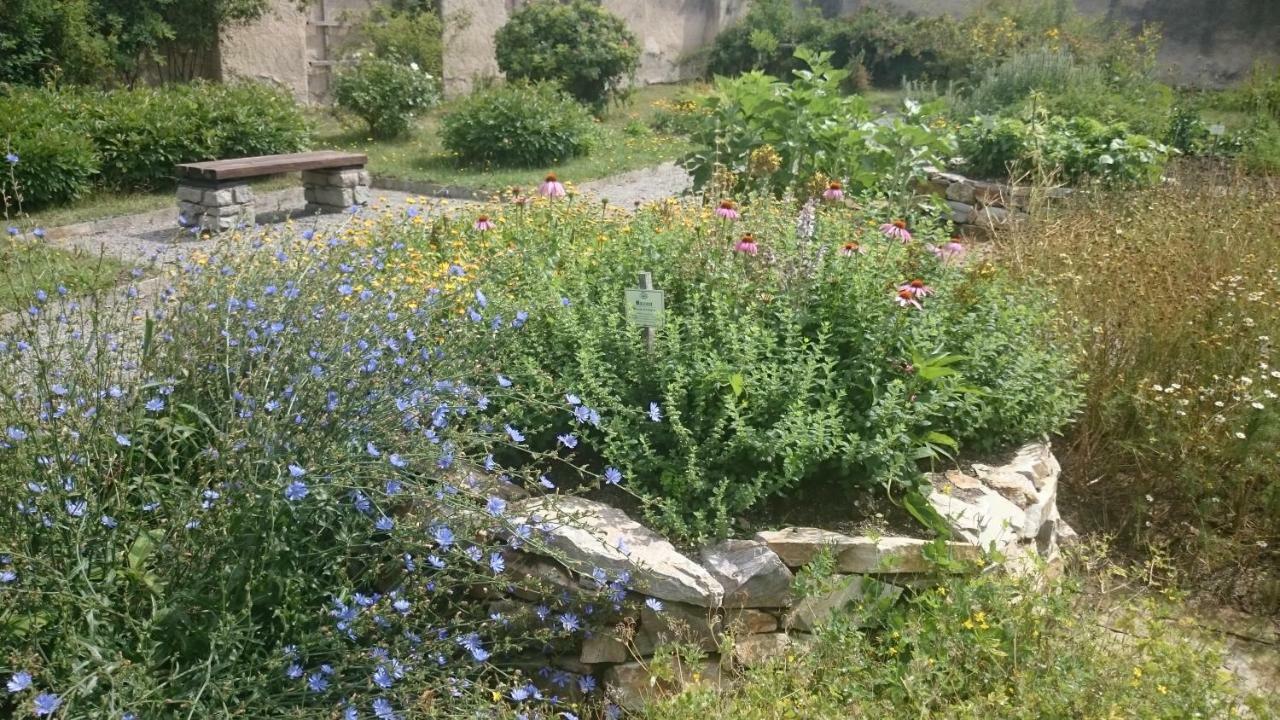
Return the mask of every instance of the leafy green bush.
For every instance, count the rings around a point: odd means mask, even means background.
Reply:
[[[17,162],[0,162],[0,193],[3,197],[4,212],[7,217],[20,209],[29,210],[74,200],[84,196],[90,189],[99,169],[99,162],[91,141],[81,133],[62,128],[44,126],[37,122],[24,122],[15,127],[10,116],[10,123],[0,118],[0,154],[13,156]]]
[[[1083,593],[1073,581],[1051,581],[1045,586],[1027,580],[989,577],[956,581],[919,594],[875,616],[869,631],[844,618],[819,630],[812,645],[801,645],[762,667],[746,671],[736,685],[695,684],[652,705],[643,716],[649,720],[770,720],[783,717],[823,718],[873,717],[900,720],[937,717],[957,720],[1138,717],[1148,719],[1276,717],[1267,708],[1267,698],[1249,698],[1246,705],[1222,665],[1224,650],[1194,637],[1196,622],[1188,617],[1170,621],[1168,603],[1146,599],[1119,601]]]
[[[0,13],[0,84],[38,85],[48,80],[63,80],[71,82],[95,82],[108,66],[108,44],[93,32],[92,21],[95,9],[91,0],[7,0],[4,11]]]
[[[530,167],[551,165],[589,152],[595,140],[595,126],[591,114],[552,84],[510,83],[474,93],[443,117],[441,134],[444,147],[462,163]]]
[[[496,468],[485,455],[517,446],[488,398],[502,395],[489,346],[518,329],[495,330],[460,313],[480,289],[465,275],[436,269],[454,256],[405,247],[403,216],[397,213],[338,237],[255,236],[237,249],[229,244],[162,277],[154,300],[138,299],[135,286],[108,304],[63,299],[52,283],[21,299],[32,309],[0,332],[0,492],[9,499],[0,508],[0,675],[10,688],[0,698],[0,715],[17,718],[57,704],[57,717],[208,717],[399,716],[422,709],[423,698],[440,698],[454,717],[475,717],[499,696],[513,708],[543,716],[554,682],[581,688],[585,716],[594,703],[575,673],[550,674],[549,659],[581,640],[598,616],[621,604],[629,581],[602,572],[595,590],[563,592],[520,572],[515,547],[549,550],[542,532],[497,497],[560,467],[553,453],[524,447],[525,470]],[[546,606],[495,606],[491,599],[513,590]],[[547,689],[534,697],[531,681]]]
[[[912,181],[920,177],[926,165],[941,164],[954,148],[949,134],[936,131],[928,119],[933,110],[909,103],[902,113],[880,122],[873,121],[864,98],[844,95],[840,87],[850,72],[831,67],[829,53],[812,54],[801,48],[796,57],[807,66],[789,83],[755,71],[733,79],[720,78],[706,102],[708,118],[693,139],[700,147],[684,160],[697,186],[735,195],[748,189],[779,194],[789,189],[816,195],[826,187],[828,178],[842,180],[854,191],[886,190],[905,203]]]
[[[1026,121],[1009,117],[982,117],[974,119],[960,128],[959,143],[967,172],[982,177],[1000,179],[1031,173],[1038,180],[1054,180],[1074,185],[1091,179],[1116,187],[1148,185],[1158,181],[1170,154],[1167,147],[1145,136],[1130,133],[1124,125],[1106,125],[1090,118],[1067,119],[1053,116]]]
[[[31,160],[23,171],[27,198],[33,206],[63,202],[82,195],[91,182],[114,189],[143,190],[170,185],[176,163],[253,155],[292,152],[304,148],[309,134],[308,122],[290,96],[259,83],[224,84],[203,83],[109,91],[42,89],[16,92],[0,97],[0,138],[10,134],[14,152]]]
[[[374,56],[361,55],[356,58],[353,64],[339,72],[334,82],[334,97],[339,107],[356,115],[366,122],[373,137],[381,139],[395,138],[408,132],[415,117],[435,104],[439,98],[438,84],[434,78],[415,64]]]
[[[443,77],[443,23],[438,13],[433,10],[416,11],[376,10],[374,14],[362,27],[361,32],[372,53],[377,56],[399,61],[404,64],[416,63],[419,67],[434,77]]]
[[[875,226],[890,219],[848,210],[836,202],[809,209],[814,235],[797,237],[794,205],[762,200],[742,207],[741,222],[719,218],[708,208],[655,207],[627,217],[601,216],[598,204],[546,203],[503,216],[490,210],[498,225],[484,236],[506,251],[487,255],[481,270],[486,286],[505,288],[487,298],[505,317],[530,312],[519,341],[496,350],[519,394],[502,401],[531,437],[553,445],[565,432],[575,435],[573,456],[590,467],[617,466],[655,524],[685,539],[724,534],[738,517],[790,492],[812,491],[831,497],[910,488],[921,478],[918,462],[956,450],[1004,447],[1062,426],[1076,401],[1067,355],[1043,342],[1049,309],[1035,289],[1011,285],[988,267],[965,268],[954,256],[930,252],[923,240],[944,241],[946,234],[922,215],[914,229],[920,237],[909,245],[885,238]],[[644,270],[665,293],[665,321],[650,351],[623,309],[622,294]],[[922,300],[923,311],[898,295],[900,285],[921,277],[938,293]],[[753,232],[758,246],[740,245],[743,232]],[[566,388],[577,396],[567,401],[554,393]],[[471,221],[454,220],[454,234]]]
[[[578,100],[600,110],[609,99],[620,91],[637,68],[640,51],[639,43],[622,20],[590,0],[536,0],[514,12],[506,24],[495,34],[496,58],[499,66],[510,80],[555,81]]]

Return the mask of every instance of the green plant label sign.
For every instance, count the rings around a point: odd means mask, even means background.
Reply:
[[[630,320],[640,327],[659,328],[663,326],[665,311],[665,296],[664,291],[651,289],[627,289],[625,293],[625,299],[626,311]]]

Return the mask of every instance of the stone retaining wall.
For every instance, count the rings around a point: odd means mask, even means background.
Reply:
[[[854,537],[816,528],[794,527],[762,532],[749,539],[732,539],[686,554],[618,509],[585,498],[560,496],[512,498],[511,509],[518,522],[537,523],[547,530],[548,547],[559,555],[559,560],[520,553],[508,567],[566,589],[591,585],[593,575],[629,573],[637,593],[612,620],[612,626],[587,637],[576,653],[552,659],[552,663],[569,672],[596,677],[614,702],[633,711],[658,693],[688,682],[720,683],[731,669],[754,666],[782,653],[802,651],[812,640],[811,632],[835,613],[850,614],[877,603],[893,603],[906,593],[935,584],[943,572],[975,572],[1001,564],[1009,572],[1027,572],[1057,560],[1059,543],[1075,536],[1058,514],[1056,503],[1060,468],[1047,443],[1034,443],[1019,449],[1011,461],[999,466],[973,465],[971,474],[955,470],[931,476],[930,504],[950,523],[955,538],[942,548],[953,562],[941,565],[925,557],[928,540],[898,536]],[[649,660],[659,644],[674,640],[698,645],[709,658],[702,667],[686,668],[683,680],[658,682],[649,673]],[[804,597],[794,596],[795,573],[825,550],[833,554],[836,574],[825,592]],[[492,610],[501,613],[537,597],[497,599]]]
[[[1070,188],[1051,188],[1040,190],[1027,186],[1018,186],[970,179],[962,175],[929,168],[927,181],[920,185],[919,191],[944,198],[950,211],[950,219],[956,224],[959,234],[967,238],[980,240],[989,239],[999,230],[1008,228],[1027,220],[1034,208],[1041,208],[1069,197],[1072,192]]]

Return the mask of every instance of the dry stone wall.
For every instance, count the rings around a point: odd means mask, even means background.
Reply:
[[[731,669],[758,665],[780,654],[801,651],[813,641],[813,631],[836,613],[853,617],[935,583],[943,572],[976,571],[1002,564],[1009,572],[1029,572],[1057,559],[1059,544],[1075,536],[1058,514],[1056,502],[1060,467],[1046,441],[1021,447],[1010,461],[999,466],[973,465],[971,472],[952,471],[931,476],[930,504],[950,523],[955,539],[941,547],[952,562],[939,564],[925,539],[899,536],[850,536],[816,528],[792,527],[760,532],[750,538],[730,539],[687,554],[618,509],[583,497],[511,497],[512,518],[542,527],[553,558],[521,553],[508,566],[517,572],[567,590],[590,585],[593,574],[629,574],[636,594],[605,627],[586,637],[576,652],[552,660],[562,669],[602,681],[612,701],[633,711],[661,692],[691,683],[720,684],[732,675]],[[682,668],[682,678],[655,678],[648,669],[656,647],[671,640],[696,645],[708,655],[703,666]],[[796,573],[823,551],[833,554],[836,572],[822,592],[798,598],[793,589]],[[512,603],[537,602],[536,596],[497,600],[494,611],[510,610]]]
[[[975,180],[959,174],[928,168],[927,179],[918,189],[922,193],[935,195],[946,201],[950,218],[962,236],[972,239],[988,239],[996,232],[1028,220],[1033,209],[1048,206],[1066,199],[1074,192],[1068,188],[1035,189],[1030,187]]]

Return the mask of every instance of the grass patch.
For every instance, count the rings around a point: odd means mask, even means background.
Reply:
[[[65,250],[52,247],[42,242],[7,238],[0,242],[0,313],[23,309],[30,305],[39,290],[52,294],[61,286],[70,294],[83,294],[110,287],[118,283],[126,275],[126,266],[113,258],[89,253],[76,249]]]
[[[731,690],[695,684],[655,703],[641,715],[648,720],[743,720],[869,718],[908,720],[928,718],[1012,720],[1016,718],[1141,718],[1148,720],[1195,718],[1274,718],[1274,699],[1242,696],[1221,668],[1222,649],[1195,631],[1195,622],[1162,596],[1140,596],[1118,599],[1084,591],[1078,581],[1055,581],[1039,587],[1034,581],[993,576],[953,582],[922,592],[876,616],[869,629],[840,618],[770,663],[743,673]],[[651,665],[658,678],[679,678],[679,667],[698,667],[697,650],[679,647],[661,652]],[[660,691],[679,682],[658,683]]]
[[[649,124],[656,111],[654,103],[675,98],[689,87],[684,85],[656,85],[636,89],[626,101],[610,107],[600,123],[600,141],[591,155],[572,159],[553,168],[491,169],[473,166],[460,166],[444,151],[439,137],[440,117],[452,107],[447,103],[418,121],[408,137],[380,142],[369,137],[366,129],[351,120],[328,114],[316,118],[319,127],[317,147],[365,152],[369,157],[369,168],[374,174],[400,179],[454,185],[486,190],[496,190],[516,186],[530,187],[540,182],[544,171],[554,169],[562,178],[576,182],[588,181],[673,160],[690,150],[691,146],[684,138],[653,132]]]

